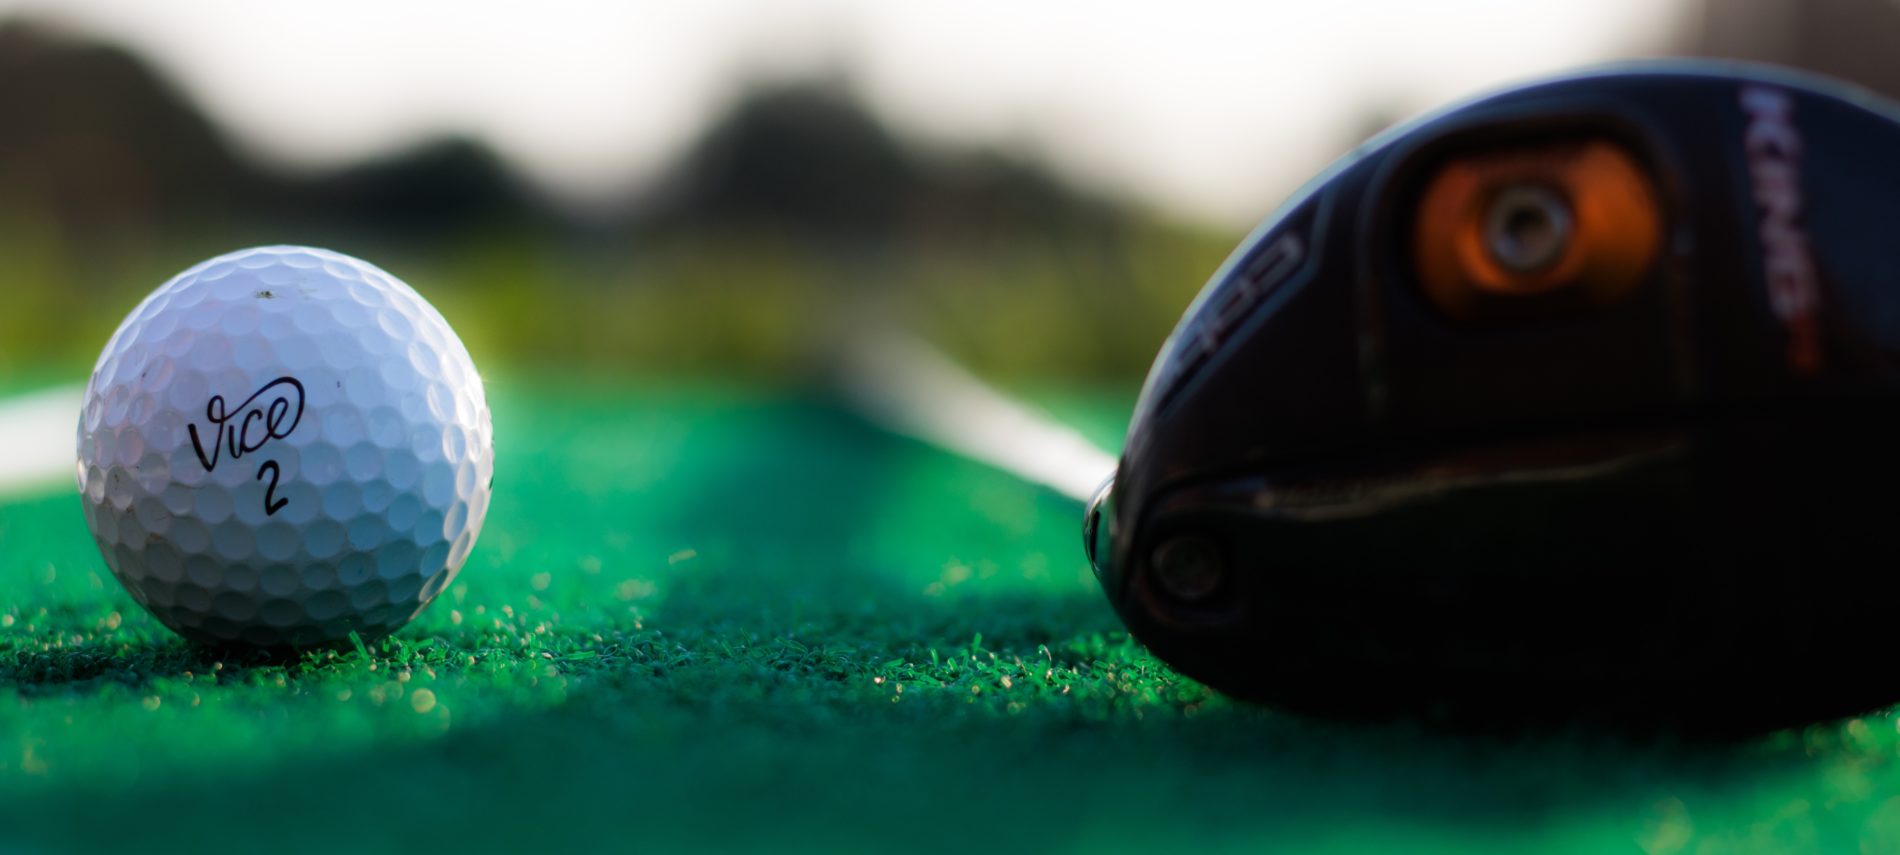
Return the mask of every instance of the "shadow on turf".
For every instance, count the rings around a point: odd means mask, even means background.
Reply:
[[[1212,704],[1197,715],[1151,708],[1149,714],[1078,715],[1074,705],[1047,703],[1016,714],[942,697],[916,705],[813,703],[794,681],[711,698],[669,691],[661,678],[581,681],[559,707],[475,716],[440,739],[288,760],[239,772],[198,770],[140,790],[139,811],[178,841],[285,834],[282,828],[176,823],[215,803],[226,817],[269,817],[284,804],[317,804],[339,792],[378,809],[330,834],[350,843],[404,836],[408,817],[459,805],[466,820],[434,823],[430,842],[532,850],[626,840],[660,847],[721,844],[784,851],[783,840],[800,839],[811,852],[903,841],[911,851],[1047,851],[1107,831],[1121,842],[1266,839],[1283,846],[1330,839],[1342,828],[1388,828],[1475,844],[1461,851],[1492,852],[1499,834],[1541,832],[1563,822],[1642,821],[1659,799],[1727,802],[1792,781],[1822,764],[1797,744],[1702,746],[1635,742],[1589,733],[1552,733],[1516,738],[1452,738],[1406,726],[1356,726],[1320,722],[1237,705]],[[226,665],[226,671],[282,662],[234,663],[183,643],[154,646],[127,662],[119,646],[98,645],[9,665],[0,678],[42,691],[86,688]],[[67,844],[106,834],[88,819],[98,806],[78,793],[54,791],[0,806],[15,828],[65,828],[55,839]],[[561,804],[561,812],[495,827],[472,812],[500,801],[517,807]],[[995,646],[1007,650],[1041,642],[1001,631]],[[1001,610],[1030,604],[973,600]]]
[[[110,685],[139,688],[160,680],[178,677],[188,673],[203,674],[218,672],[224,680],[250,669],[288,666],[304,663],[320,665],[309,657],[319,654],[207,647],[176,639],[161,641],[84,641],[49,649],[0,651],[0,687],[13,687],[23,695],[91,691]]]
[[[1694,804],[1745,798],[1771,775],[1798,771],[1799,757],[1636,747],[1586,739],[1487,745],[1423,738],[1409,729],[1340,727],[1234,711],[1162,722],[1125,719],[1081,724],[1030,717],[891,721],[870,714],[842,722],[823,711],[769,704],[747,709],[684,709],[625,686],[578,693],[560,708],[501,717],[427,741],[303,757],[278,765],[192,772],[140,790],[140,828],[182,848],[237,839],[273,839],[316,852],[311,836],[355,848],[379,840],[416,839],[415,816],[433,816],[426,833],[430,847],[541,851],[583,848],[738,848],[774,851],[849,851],[901,841],[906,851],[1052,851],[1106,836],[1116,850],[1265,842],[1301,851],[1349,832],[1385,829],[1430,851],[1510,852],[1510,833],[1562,834],[1567,824],[1637,831],[1660,798],[1683,798]],[[80,793],[45,792],[0,806],[19,828],[62,826],[65,845],[124,834],[92,821],[99,806]],[[284,805],[323,804],[341,794],[377,809],[353,814],[349,822],[272,825]],[[207,804],[218,805],[219,823],[197,822]]]

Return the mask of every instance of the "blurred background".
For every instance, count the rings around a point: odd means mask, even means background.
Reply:
[[[370,259],[409,281],[444,310],[486,370],[718,377],[791,384],[811,377],[845,328],[900,324],[996,379],[1133,386],[1187,301],[1246,231],[1323,165],[1391,122],[1480,90],[1590,62],[1683,54],[1750,58],[1814,68],[1900,96],[1900,4],[1889,0],[1602,0],[1526,3],[1471,0],[1141,4],[798,0],[771,2],[490,4],[340,0],[326,4],[0,0],[0,390],[79,382],[114,326],[145,292],[199,259],[251,244],[320,244]]]

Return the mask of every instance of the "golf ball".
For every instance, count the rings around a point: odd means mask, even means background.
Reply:
[[[489,505],[494,458],[492,425],[482,383],[463,344],[437,311],[408,285],[365,261],[314,247],[277,246],[241,250],[200,263],[157,288],[118,328],[93,368],[79,424],[77,475],[85,517],[106,563],[135,600],[181,636],[206,643],[294,649],[390,634],[414,617],[449,584],[469,556]]]

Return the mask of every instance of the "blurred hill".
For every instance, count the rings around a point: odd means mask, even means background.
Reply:
[[[362,255],[406,277],[441,307],[476,352],[489,360],[618,372],[726,374],[796,380],[823,362],[830,344],[856,324],[901,323],[923,330],[980,367],[1007,374],[1137,380],[1171,323],[1235,238],[1164,221],[1137,206],[1077,189],[1031,161],[1002,152],[922,146],[889,130],[838,81],[759,84],[734,102],[660,185],[616,207],[623,214],[580,216],[537,192],[479,139],[442,139],[331,171],[286,174],[253,162],[186,98],[133,53],[34,23],[14,20],[0,27],[0,223],[0,377],[79,374],[126,310],[169,275],[215,253],[264,242],[317,243]]]

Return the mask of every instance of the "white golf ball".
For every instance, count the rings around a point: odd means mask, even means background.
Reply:
[[[201,642],[290,649],[386,635],[406,624],[449,584],[470,554],[489,505],[494,456],[492,425],[482,383],[464,346],[437,311],[407,285],[365,261],[317,248],[280,246],[241,250],[198,264],[158,288],[129,315],[106,346],[88,384],[78,432],[78,480],[86,519],[109,568],[138,602],[177,633]]]

